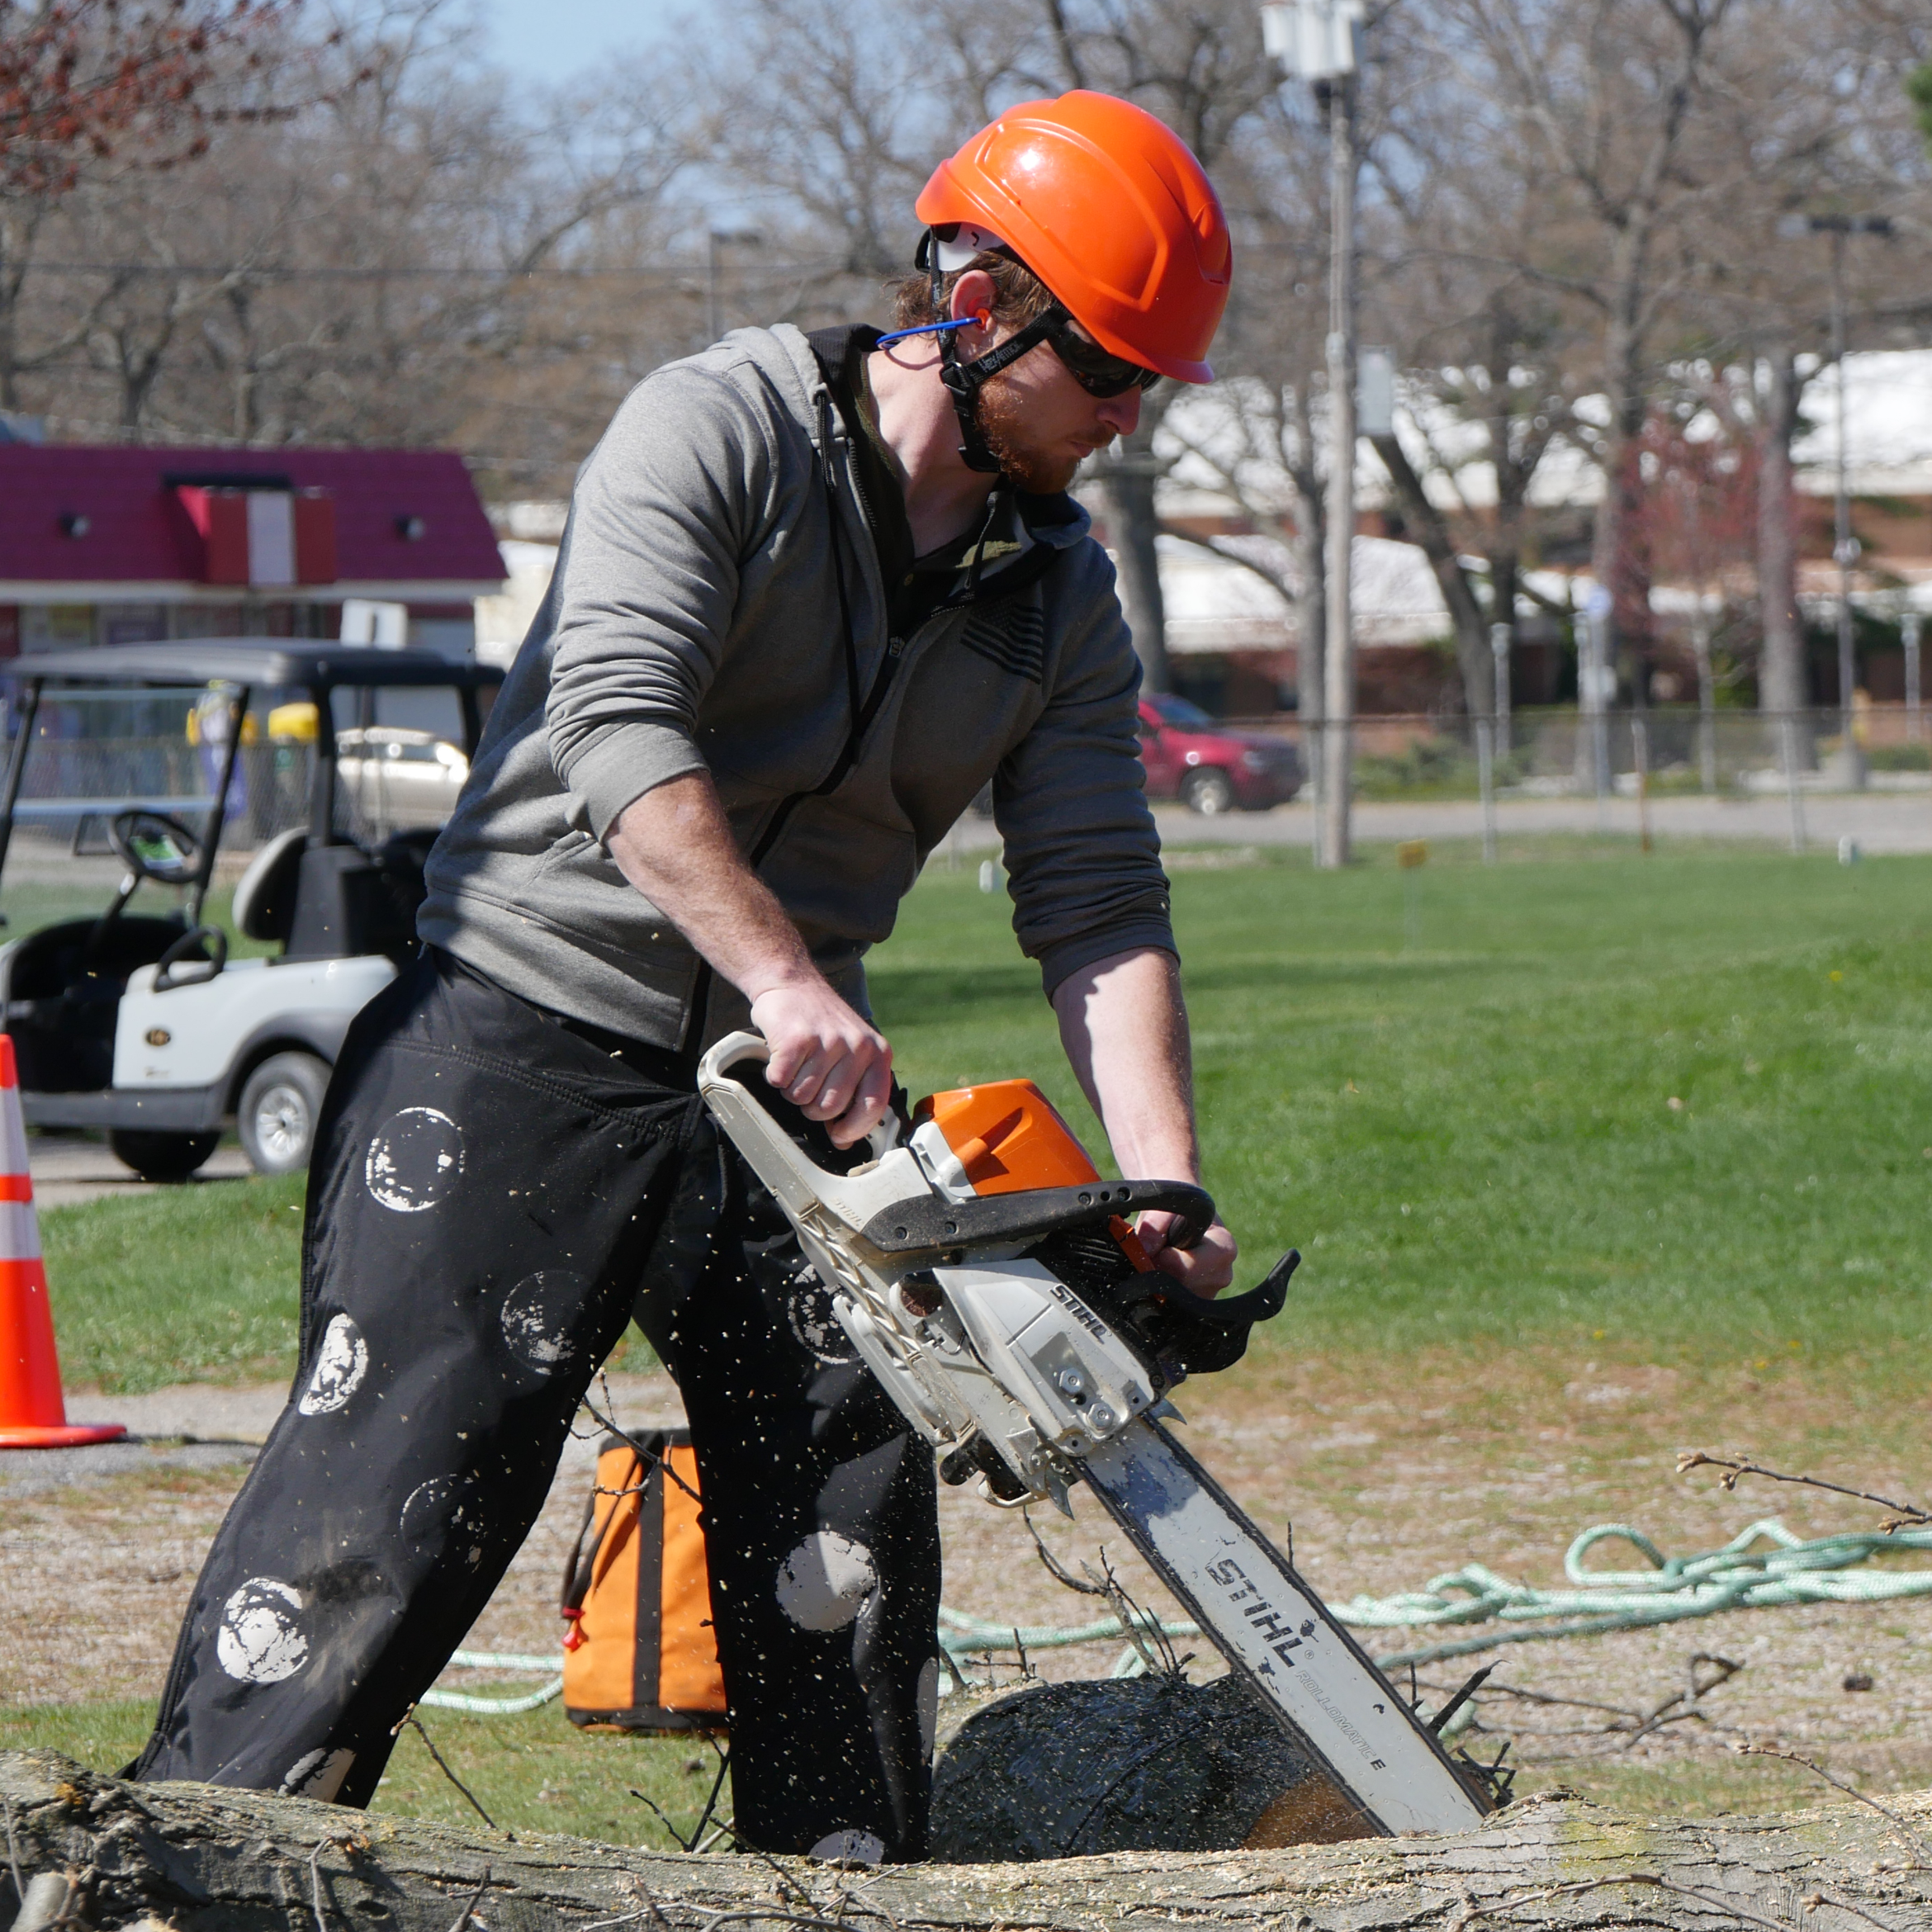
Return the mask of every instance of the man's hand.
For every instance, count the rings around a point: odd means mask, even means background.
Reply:
[[[771,1049],[766,1074],[769,1084],[812,1120],[828,1123],[828,1132],[836,1146],[850,1147],[862,1138],[884,1116],[890,1098],[892,1052],[886,1039],[842,1000],[822,978],[815,973],[773,986],[751,1000],[751,1018]]]
[[[1139,1217],[1135,1229],[1147,1256],[1155,1265],[1196,1295],[1210,1299],[1231,1284],[1238,1254],[1237,1244],[1230,1231],[1217,1219],[1191,1249],[1172,1246],[1169,1238],[1179,1217],[1171,1212],[1150,1210]]]

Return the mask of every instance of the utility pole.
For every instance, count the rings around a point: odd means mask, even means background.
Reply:
[[[1356,82],[1352,73],[1342,73],[1329,82],[1331,239],[1329,329],[1327,339],[1330,451],[1326,489],[1326,637],[1324,793],[1319,864],[1325,869],[1340,869],[1350,863],[1355,670],[1352,594],[1356,429],[1354,282],[1355,278]]]
[[[1845,257],[1847,237],[1855,234],[1890,235],[1893,225],[1886,216],[1811,215],[1807,225],[1811,232],[1828,234],[1830,239],[1830,352],[1836,372],[1837,397],[1835,433],[1835,533],[1834,555],[1838,568],[1837,639],[1841,740],[1840,756],[1848,775],[1862,788],[1863,768],[1853,736],[1856,673],[1851,572],[1860,552],[1851,528],[1847,434]]]
[[[1907,610],[1901,619],[1901,641],[1904,647],[1906,732],[1908,743],[1917,744],[1920,740],[1922,730],[1921,651],[1922,616],[1916,610]]]
[[[1352,779],[1355,675],[1351,579],[1355,519],[1354,480],[1357,431],[1355,304],[1357,70],[1364,0],[1283,0],[1262,8],[1264,45],[1291,77],[1310,82],[1327,114],[1330,141],[1331,234],[1329,324],[1326,343],[1330,447],[1325,487],[1326,656],[1316,863],[1325,869],[1344,867],[1351,859]]]

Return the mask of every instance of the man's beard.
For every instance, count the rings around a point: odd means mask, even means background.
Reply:
[[[1082,460],[1077,454],[1043,451],[1029,438],[1025,405],[1003,373],[989,379],[978,391],[978,420],[984,442],[999,463],[1003,474],[1018,490],[1030,494],[1052,495],[1065,491],[1071,485]]]

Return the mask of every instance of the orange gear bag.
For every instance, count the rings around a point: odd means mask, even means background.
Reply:
[[[713,1624],[696,1460],[687,1428],[654,1431],[631,1441],[607,1436],[599,1454],[594,1487],[566,1575],[561,1609],[573,1627],[566,1641],[563,1702],[574,1724],[646,1732],[722,1732],[727,1726],[727,1702]]]

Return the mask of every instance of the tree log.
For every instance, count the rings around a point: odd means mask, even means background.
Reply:
[[[1932,1926],[1932,1860],[1906,1832],[1868,1808],[1849,1803],[1781,1816],[1635,1820],[1573,1798],[1530,1799],[1470,1833],[1250,1853],[1126,1854],[1025,1864],[900,1867],[867,1874],[792,1859],[661,1854],[552,1835],[466,1831],[219,1787],[123,1784],[48,1753],[0,1754],[0,1788],[15,1860],[27,1884],[48,1870],[75,1876],[69,1925],[124,1927],[149,1915],[185,1932],[465,1932],[479,1920],[492,1932],[612,1931],[700,1932],[728,1914],[733,1925],[842,1926],[848,1932],[1096,1932],[1126,1925],[1139,1931],[1478,1932],[1480,1928],[1662,1927],[1693,1932],[1741,1927],[1798,1932],[1918,1932]],[[1932,1792],[1888,1802],[1921,1839],[1932,1824]],[[0,1932],[16,1911],[13,1885],[0,1875]]]

